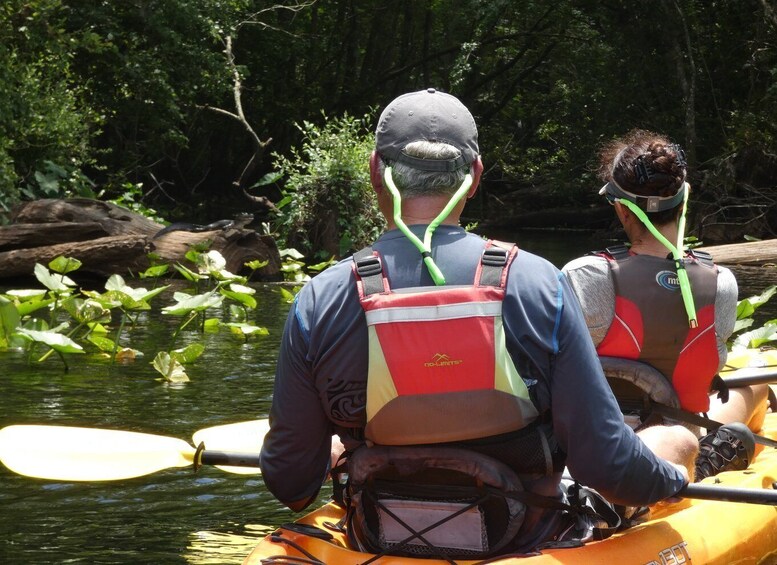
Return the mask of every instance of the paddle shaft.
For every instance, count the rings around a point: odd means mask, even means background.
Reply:
[[[258,454],[239,453],[219,451],[210,451],[206,450],[200,452],[194,468],[198,468],[201,465],[216,465],[242,467],[260,467],[260,458]]]
[[[678,496],[689,498],[756,504],[777,506],[777,490],[761,489],[751,489],[735,487],[728,487],[717,485],[697,484],[689,484],[679,491]]]
[[[748,386],[762,384],[768,384],[777,381],[777,372],[773,371],[771,372],[763,373],[755,375],[736,376],[724,378],[723,380],[729,388],[743,387]]]

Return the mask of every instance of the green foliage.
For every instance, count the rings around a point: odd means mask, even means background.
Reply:
[[[105,282],[105,292],[83,289],[78,291],[74,282],[64,274],[78,269],[82,265],[76,258],[58,257],[49,263],[49,268],[36,263],[34,274],[44,289],[15,289],[0,295],[0,350],[15,349],[26,350],[30,359],[38,346],[46,350],[37,362],[43,362],[53,354],[59,355],[67,371],[67,355],[95,352],[115,362],[128,363],[144,356],[143,352],[119,345],[129,320],[130,326],[135,324],[138,314],[151,309],[151,301],[166,291],[169,285],[148,289],[128,285],[120,275],[114,274]],[[246,322],[247,312],[258,307],[254,289],[245,285],[246,279],[225,271],[225,259],[217,251],[193,252],[188,255],[196,264],[197,272],[180,267],[190,273],[195,293],[178,291],[173,294],[174,303],[162,308],[161,313],[182,319],[173,335],[173,344],[181,331],[191,324],[203,331],[218,331],[222,325],[233,335],[245,341],[268,333],[266,329]],[[192,343],[183,348],[158,352],[151,363],[166,381],[180,383],[189,380],[183,365],[192,363],[205,351],[202,343]],[[207,313],[219,308],[224,301],[229,301],[231,321],[222,324],[218,318],[206,318]],[[119,326],[114,325],[112,312],[119,312]],[[200,284],[210,288],[204,292],[198,292]],[[107,335],[110,329],[116,333],[111,337]],[[163,274],[159,271],[149,276]]]
[[[286,247],[296,247],[315,261],[360,247],[375,224],[361,146],[371,136],[351,118],[383,105],[396,94],[430,86],[458,95],[472,109],[480,128],[480,145],[486,167],[479,210],[498,219],[513,212],[505,191],[534,188],[536,208],[600,202],[595,195],[594,156],[601,143],[636,126],[664,132],[687,148],[694,191],[691,213],[724,225],[767,217],[745,232],[760,237],[774,230],[770,188],[777,169],[773,148],[777,139],[777,32],[772,7],[756,0],[736,2],[684,0],[634,4],[532,0],[402,2],[398,10],[379,0],[350,1],[265,3],[246,0],[171,0],[167,2],[74,2],[66,0],[9,0],[0,7],[0,213],[22,198],[63,197],[96,193],[154,218],[162,202],[184,214],[230,198],[231,183],[247,170],[243,185],[276,199],[279,186],[285,192],[279,225]],[[261,140],[273,139],[267,153],[261,154],[234,117],[241,111]],[[327,123],[315,118],[323,110],[329,116],[347,116]],[[235,104],[235,76],[239,77],[240,111]],[[225,56],[226,37],[231,38],[233,61]]]
[[[732,339],[729,344],[731,351],[742,349],[757,348],[765,343],[777,340],[777,320],[769,320],[760,327],[743,333],[738,333],[754,324],[754,315],[757,309],[769,301],[777,291],[777,285],[772,285],[765,289],[761,294],[749,297],[738,302],[737,306],[736,321]]]
[[[292,148],[290,157],[274,154],[276,167],[286,178],[283,198],[278,206],[281,210],[279,229],[284,246],[299,248],[305,255],[316,256],[323,253],[325,257],[343,254],[366,245],[378,236],[383,226],[369,178],[368,162],[375,141],[366,125],[370,116],[358,120],[346,114],[339,118],[325,120],[323,128],[307,121],[298,127],[303,136],[302,148]]]
[[[23,195],[36,197],[65,194],[70,191],[81,194],[89,191],[91,183],[81,171],[82,167],[94,162],[95,155],[89,142],[100,130],[103,118],[88,101],[91,93],[88,82],[80,80],[74,69],[75,54],[81,41],[80,33],[67,30],[68,7],[61,0],[13,0],[0,6],[0,141],[0,206],[6,209]]]
[[[146,206],[143,202],[143,187],[142,183],[134,183],[126,182],[121,185],[121,193],[108,201],[126,208],[136,213],[144,216],[159,223],[164,223],[164,219],[158,215],[156,210]]]

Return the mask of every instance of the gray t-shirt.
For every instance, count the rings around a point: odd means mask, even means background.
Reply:
[[[607,258],[597,255],[588,255],[573,260],[562,268],[581,306],[589,332],[595,346],[599,345],[606,335],[614,318],[615,310],[615,289],[612,273]],[[725,363],[727,355],[726,342],[733,332],[736,316],[736,307],[738,296],[738,290],[736,280],[732,272],[724,267],[718,266],[717,289],[715,300],[715,330],[720,370]]]
[[[561,449],[566,453],[567,468],[578,481],[596,490],[616,504],[646,505],[676,494],[685,482],[679,471],[654,455],[625,424],[617,403],[605,379],[576,298],[561,272],[539,256],[520,250],[509,271],[503,309],[507,348],[540,413],[547,417]],[[261,451],[262,476],[269,490],[284,503],[314,498],[328,472],[331,435],[336,431],[348,436],[342,427],[364,427],[368,358],[367,329],[349,258],[319,274],[300,291],[288,316],[279,353],[269,431]],[[439,226],[432,240],[432,256],[451,285],[471,284],[486,242],[456,226]],[[373,246],[382,256],[392,289],[433,285],[416,248],[396,229],[384,234]],[[548,496],[559,496],[560,474],[525,485],[527,489]],[[539,531],[547,522],[538,519],[526,527]],[[413,231],[421,238],[426,226],[412,226]]]

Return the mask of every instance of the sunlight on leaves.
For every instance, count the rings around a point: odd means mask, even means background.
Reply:
[[[59,293],[69,291],[76,286],[75,282],[68,277],[63,275],[53,274],[44,266],[36,262],[34,269],[34,274],[38,281],[51,291]]]
[[[736,351],[748,348],[757,348],[768,342],[777,341],[777,319],[767,321],[762,327],[740,334],[733,342],[732,351]]]
[[[48,264],[49,269],[61,274],[65,274],[77,270],[82,266],[82,262],[77,259],[68,257],[58,256]]]
[[[116,345],[114,341],[106,337],[92,333],[87,336],[87,340],[98,348],[102,352],[112,353],[116,349]]]
[[[189,378],[180,362],[174,358],[167,352],[161,350],[152,362],[152,366],[161,374],[166,381],[176,383],[189,382]]]
[[[42,343],[61,353],[84,353],[83,348],[67,336],[63,335],[52,330],[46,331],[39,331],[19,328],[15,333],[31,341],[35,342]]]
[[[230,330],[234,335],[248,339],[249,336],[265,336],[270,334],[266,327],[260,327],[245,323],[235,322],[228,322],[230,323],[223,324],[231,329]]]
[[[182,364],[186,364],[191,363],[201,356],[205,349],[204,345],[197,343],[193,343],[184,348],[173,350],[175,351],[170,352],[170,357]]]
[[[174,293],[174,297],[177,303],[163,308],[162,313],[172,315],[184,315],[194,311],[199,312],[211,308],[220,306],[223,301],[223,296],[213,291],[193,296],[180,292]]]

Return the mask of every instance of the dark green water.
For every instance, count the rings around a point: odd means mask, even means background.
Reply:
[[[0,563],[19,564],[103,563],[118,564],[239,564],[257,540],[277,525],[294,517],[266,492],[260,477],[229,474],[214,468],[167,470],[129,480],[103,483],[70,483],[36,480],[15,475],[0,464]],[[282,326],[289,308],[272,285],[258,287],[259,306],[251,322],[269,328],[270,335],[243,345],[227,334],[185,334],[189,340],[205,340],[206,352],[189,370],[191,382],[176,387],[159,381],[149,363],[155,351],[166,348],[174,329],[174,320],[160,315],[142,318],[132,333],[132,347],[148,352],[146,358],[129,365],[111,367],[72,356],[70,373],[63,373],[61,364],[54,356],[43,364],[30,365],[16,354],[0,353],[0,427],[12,424],[59,424],[139,431],[190,440],[194,431],[215,425],[267,417],[270,405],[275,361]],[[583,234],[536,232],[514,236],[523,248],[548,257],[558,266],[587,250],[603,246]],[[774,271],[761,269],[741,274],[741,296],[748,296],[777,281]]]

